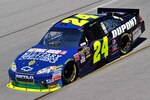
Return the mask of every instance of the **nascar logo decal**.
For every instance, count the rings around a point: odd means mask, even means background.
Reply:
[[[126,29],[127,31],[133,27],[137,24],[137,21],[135,17],[134,17],[127,22],[119,27],[112,31],[112,35],[114,39],[115,38],[125,32]]]

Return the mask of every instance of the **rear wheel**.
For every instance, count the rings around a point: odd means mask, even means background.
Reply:
[[[76,79],[77,75],[77,68],[75,64],[76,63],[70,62],[68,63],[67,64],[64,69],[62,73],[62,80],[64,84],[68,84],[72,82]]]
[[[129,53],[132,49],[132,38],[130,34],[126,33],[124,34],[120,37],[120,41],[119,45],[120,47],[120,51],[122,55]]]

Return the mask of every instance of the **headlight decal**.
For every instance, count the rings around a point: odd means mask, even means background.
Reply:
[[[42,69],[37,72],[37,74],[48,74],[52,72],[54,72],[58,70],[62,70],[62,66],[64,65],[61,65],[57,66],[50,66]]]
[[[11,65],[11,70],[15,72],[16,72],[17,68],[15,63],[14,61]]]
[[[47,74],[54,71],[56,68],[56,66],[50,66],[46,68],[44,68],[42,69],[37,72],[37,74]]]

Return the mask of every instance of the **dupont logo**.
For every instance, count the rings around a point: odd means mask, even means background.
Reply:
[[[137,23],[136,17],[134,17],[127,22],[119,27],[112,31],[112,35],[114,39],[115,38],[120,35],[126,31],[130,30],[130,29],[136,25]]]

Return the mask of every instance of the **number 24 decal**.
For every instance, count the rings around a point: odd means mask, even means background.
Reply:
[[[99,17],[100,16],[93,15],[79,14],[75,15],[74,17],[65,19],[61,22],[64,23],[72,23],[74,25],[78,26],[82,26],[90,21],[87,19],[95,19]]]
[[[101,55],[103,54],[105,58],[108,56],[108,49],[109,51],[108,42],[108,37],[106,36],[104,37],[103,38],[103,42],[99,41],[100,40],[95,41],[93,45],[94,49],[94,53],[93,64],[94,64],[101,60]]]

